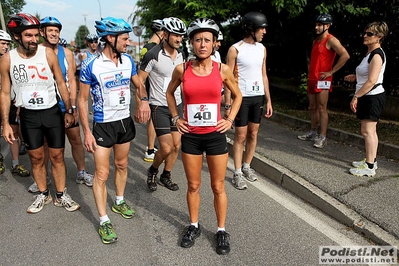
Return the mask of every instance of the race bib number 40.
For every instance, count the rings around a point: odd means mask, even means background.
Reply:
[[[217,104],[188,104],[187,107],[187,114],[188,122],[189,126],[216,126],[217,124]]]

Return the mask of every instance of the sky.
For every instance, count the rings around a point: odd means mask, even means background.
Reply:
[[[21,12],[25,13],[29,13],[33,15],[39,14],[41,18],[48,16],[56,17],[61,23],[63,27],[62,28],[60,37],[65,38],[69,44],[74,39],[79,26],[86,25],[90,32],[91,33],[96,33],[94,26],[95,24],[95,20],[100,20],[100,16],[105,17],[109,16],[121,18],[129,22],[128,19],[129,15],[134,12],[135,8],[136,0],[63,0],[25,0],[26,4]],[[130,38],[136,42],[138,38],[132,33],[131,32]]]

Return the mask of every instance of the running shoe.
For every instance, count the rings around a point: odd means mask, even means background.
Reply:
[[[161,173],[160,179],[158,183],[160,185],[168,188],[169,190],[176,191],[180,188],[179,187],[176,183],[175,184],[172,180],[170,175],[166,176],[162,174]]]
[[[23,142],[21,142],[19,151],[19,155],[25,155],[27,152],[25,145],[25,143]]]
[[[135,210],[128,206],[124,200],[122,200],[118,206],[114,200],[114,202],[112,207],[112,211],[119,214],[124,218],[129,219],[135,216],[136,212]]]
[[[51,194],[47,194],[49,195],[47,196],[42,193],[39,194],[35,196],[36,198],[34,202],[28,207],[27,212],[33,214],[41,211],[45,205],[49,204],[52,200],[52,198]]]
[[[306,141],[307,140],[311,141],[315,141],[315,140],[317,136],[317,134],[310,131],[308,131],[308,132],[302,135],[298,135],[298,139]]]
[[[58,207],[64,207],[66,210],[71,212],[80,209],[80,205],[74,201],[73,201],[71,197],[66,193],[67,189],[65,188],[63,192],[63,194],[60,198],[56,197],[55,197],[54,201],[54,205]]]
[[[36,181],[35,183],[35,180],[33,184],[29,186],[28,191],[28,192],[32,193],[36,193],[40,191],[39,190]],[[51,178],[48,176],[46,176],[47,184],[48,187],[51,183]]]
[[[26,177],[30,175],[30,172],[24,168],[24,166],[20,164],[16,165],[15,167],[11,167],[11,171],[13,175],[19,175],[21,177]]]
[[[118,239],[112,225],[110,221],[108,220],[109,221],[105,222],[101,225],[100,226],[98,232],[100,236],[103,243],[106,244],[115,243],[117,240]]]
[[[89,187],[92,187],[93,185],[93,180],[94,176],[86,171],[85,171],[82,173],[78,172],[77,174],[76,183],[80,184],[84,184]]]
[[[375,169],[376,171],[375,164],[374,166],[371,170],[366,163],[364,163],[360,165],[358,166],[360,167],[354,168],[349,169],[349,171],[352,175],[359,176],[364,176],[373,177],[376,173]]]
[[[364,158],[364,159],[360,161],[356,161],[352,162],[352,166],[356,168],[360,167],[362,164],[366,163],[366,158]],[[376,171],[378,168],[378,164],[376,160],[374,163],[374,167]]]
[[[217,254],[221,255],[225,255],[229,253],[230,251],[230,243],[229,245],[230,235],[225,231],[218,231],[216,234],[216,250]]]
[[[148,154],[148,146],[146,146],[146,151],[145,151],[143,160],[147,162],[153,162],[154,158],[155,158],[155,154],[157,150],[158,149],[154,147],[154,152],[152,154]]]
[[[193,246],[195,242],[195,239],[200,236],[201,232],[200,226],[199,224],[197,229],[194,225],[190,225],[187,229],[187,230],[181,241],[181,247],[185,248],[189,248]]]
[[[234,174],[233,179],[232,177],[232,182],[235,188],[240,189],[238,190],[242,190],[247,189],[247,185],[243,177],[242,173],[238,173],[240,174]]]
[[[152,172],[150,171],[151,167],[147,170],[147,185],[150,191],[152,191],[152,192],[157,190],[157,177],[158,171],[154,172]]]
[[[256,175],[254,170],[251,168],[242,168],[242,171],[243,175],[248,181],[253,182],[257,180],[258,180],[258,179],[257,175]]]
[[[327,141],[326,137],[322,137],[318,136],[315,140],[315,142],[313,146],[317,148],[321,148],[320,149],[325,147],[327,145]]]

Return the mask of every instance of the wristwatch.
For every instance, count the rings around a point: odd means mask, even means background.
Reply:
[[[148,97],[143,97],[142,96],[141,101],[149,101]]]
[[[173,126],[175,126],[178,119],[180,118],[179,115],[176,116],[171,119],[171,123],[172,121]]]
[[[73,108],[70,108],[66,110],[66,113],[69,114],[73,114],[74,113]]]
[[[231,105],[229,104],[227,104],[224,106],[225,110],[229,110],[231,107]]]

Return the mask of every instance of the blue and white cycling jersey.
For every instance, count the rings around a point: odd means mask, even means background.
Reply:
[[[102,53],[97,56],[93,56],[84,60],[81,65],[80,80],[82,83],[90,85],[90,90],[92,102],[93,114],[93,118],[94,122],[101,123],[110,122],[124,119],[130,116],[130,102],[131,98],[130,93],[130,85],[131,77],[137,74],[136,68],[133,59],[127,54],[122,54],[121,56],[122,64],[118,59],[118,65],[117,65]]]

